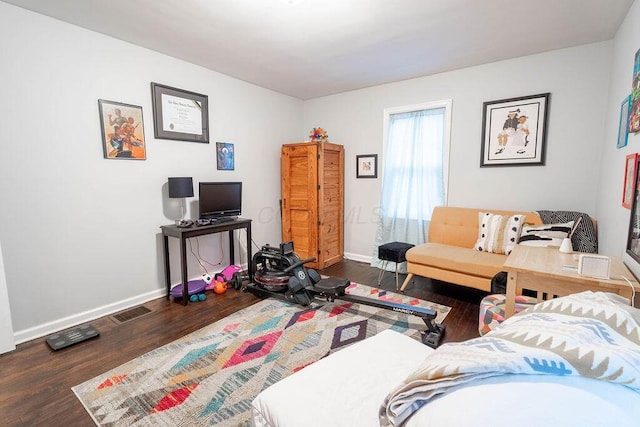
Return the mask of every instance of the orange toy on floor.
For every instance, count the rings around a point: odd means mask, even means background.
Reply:
[[[213,290],[215,294],[222,294],[226,292],[228,287],[227,282],[223,280],[225,280],[225,276],[219,273],[215,275],[214,279],[214,283],[212,287]]]

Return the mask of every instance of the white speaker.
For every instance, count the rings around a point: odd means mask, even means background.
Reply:
[[[609,257],[589,254],[581,254],[579,257],[578,272],[580,275],[588,277],[605,279],[609,279],[610,271],[610,261]]]

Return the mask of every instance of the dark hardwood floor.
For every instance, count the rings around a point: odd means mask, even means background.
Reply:
[[[118,323],[110,317],[100,318],[90,323],[102,333],[99,337],[56,352],[49,349],[44,337],[18,345],[15,351],[0,356],[0,426],[94,426],[93,422],[73,393],[70,388],[158,347],[177,339],[258,301],[254,295],[231,289],[222,295],[211,295],[203,302],[191,303],[186,307],[176,302],[160,298],[144,304],[152,312],[124,323]],[[406,294],[452,307],[444,323],[447,329],[443,342],[461,341],[477,336],[479,302],[486,293],[418,277],[407,289]],[[347,260],[321,271],[325,274],[347,278],[355,282],[376,286],[378,270],[366,264]],[[385,273],[381,287],[388,290],[395,290],[394,273]]]

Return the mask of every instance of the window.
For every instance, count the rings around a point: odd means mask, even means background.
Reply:
[[[385,147],[383,155],[383,183],[381,203],[381,211],[384,218],[394,218],[407,220],[428,221],[434,206],[446,204],[448,168],[448,150],[449,144],[451,100],[385,110]]]
[[[383,264],[377,257],[377,249],[380,244],[396,241],[417,244],[425,243],[428,238],[428,229],[433,207],[446,204],[450,131],[451,111],[451,100],[384,110],[384,142],[381,201],[378,228],[375,238],[371,266],[381,268]],[[406,272],[405,266],[400,266],[399,271]]]

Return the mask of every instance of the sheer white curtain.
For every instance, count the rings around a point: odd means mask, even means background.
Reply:
[[[384,153],[382,190],[377,230],[371,265],[379,268],[383,263],[377,258],[378,245],[395,241],[417,244],[427,242],[429,221],[434,207],[445,204],[446,184],[446,150],[448,146],[448,106],[437,107],[397,113],[388,115],[387,139]],[[386,267],[391,270],[396,267],[392,264]]]

